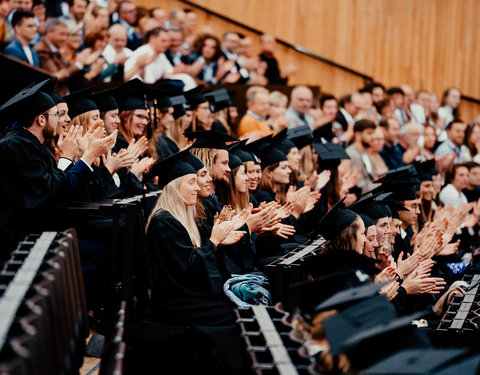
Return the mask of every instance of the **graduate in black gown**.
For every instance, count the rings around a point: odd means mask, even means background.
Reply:
[[[17,241],[30,232],[43,230],[48,226],[52,227],[59,209],[80,189],[87,184],[92,174],[91,164],[111,147],[115,141],[116,133],[104,138],[98,138],[91,142],[80,160],[68,169],[67,173],[57,168],[56,161],[45,146],[45,141],[50,138],[54,138],[58,122],[58,112],[55,103],[48,95],[41,91],[47,81],[27,87],[0,107],[3,116],[11,119],[17,123],[0,141],[0,163],[2,171],[2,179],[0,179],[0,230],[2,254],[13,247]]]
[[[195,221],[195,206],[198,197],[197,170],[193,165],[198,166],[198,161],[191,162],[192,155],[187,151],[183,151],[163,160],[158,164],[164,172],[160,177],[159,184],[163,191],[151,216],[147,225],[146,241],[148,262],[151,284],[152,317],[172,324],[194,326],[209,336],[223,353],[228,363],[239,373],[245,369],[242,345],[234,324],[233,305],[223,293],[223,284],[226,280],[225,266],[218,261],[216,254],[219,245],[226,240],[236,228],[236,224],[230,221],[218,222],[214,224],[210,233],[200,232]]]

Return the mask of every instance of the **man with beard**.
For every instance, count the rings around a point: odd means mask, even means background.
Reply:
[[[375,123],[372,121],[367,119],[363,119],[355,122],[353,130],[354,130],[354,143],[349,146],[346,150],[351,159],[351,166],[357,166],[360,170],[360,178],[356,186],[361,190],[362,195],[376,187],[376,186],[373,182],[373,177],[375,174],[374,168],[367,151],[370,146],[376,127]]]
[[[4,121],[6,117],[17,123],[0,141],[0,167],[2,174],[0,181],[0,236],[2,240],[0,246],[0,258],[4,257],[26,234],[55,228],[54,220],[63,204],[74,195],[77,188],[87,183],[92,172],[91,164],[113,146],[116,136],[101,138],[100,131],[90,138],[88,146],[81,159],[70,168],[67,173],[57,168],[55,160],[44,144],[55,136],[59,115],[56,105],[49,95],[41,91],[49,81],[44,81],[24,89],[0,107],[0,112]]]

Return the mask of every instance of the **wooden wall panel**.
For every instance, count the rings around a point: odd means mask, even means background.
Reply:
[[[415,89],[425,88],[440,96],[446,87],[458,86],[465,95],[480,98],[480,72],[478,68],[480,59],[480,23],[476,21],[480,12],[480,1],[473,0],[271,0],[193,0],[193,2],[265,32],[269,32],[286,41],[305,47],[313,52],[368,75],[388,86],[407,83]],[[290,84],[304,83],[322,86],[322,91],[328,91],[338,95],[351,91],[362,85],[361,79],[295,52],[279,46],[278,57],[283,65],[293,63],[300,67],[299,73],[290,80]],[[213,26],[218,36],[228,29],[249,33],[211,16],[198,12],[200,25],[208,23]],[[176,0],[135,0],[137,4],[149,7],[159,6],[167,10],[177,7],[186,8],[185,4]],[[480,105],[464,102],[462,106],[463,117],[468,120],[476,113],[480,113]]]

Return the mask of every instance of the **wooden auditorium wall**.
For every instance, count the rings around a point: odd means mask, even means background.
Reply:
[[[272,33],[278,38],[303,47],[317,54],[370,76],[388,86],[407,83],[415,89],[423,88],[435,92],[440,98],[444,89],[452,86],[459,87],[464,95],[480,99],[480,71],[478,63],[480,59],[480,24],[477,20],[480,9],[480,1],[476,0],[272,0],[193,0],[192,2],[264,32]],[[279,45],[277,55],[282,65],[294,64],[301,68],[288,84],[302,83],[321,86],[322,90],[340,95],[362,86],[363,80],[351,74],[318,61]],[[252,37],[258,47],[258,36],[198,10],[199,20],[197,30],[206,24],[211,25],[219,37],[225,30],[235,30]],[[159,6],[168,11],[176,7],[189,8],[183,2],[175,0],[135,0],[136,4],[148,7]],[[462,107],[463,118],[468,121],[480,111],[480,106],[463,100]]]

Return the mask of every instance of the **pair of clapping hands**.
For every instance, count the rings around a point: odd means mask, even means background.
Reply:
[[[250,215],[250,209],[243,209],[239,214],[235,214],[235,211],[229,206],[224,206],[221,212],[216,214],[214,220],[210,240],[216,248],[221,244],[224,245],[232,245],[238,242],[246,232],[238,230],[246,223]]]
[[[310,186],[304,186],[298,190],[295,186],[290,186],[286,194],[286,201],[291,203],[293,207],[292,214],[295,218],[297,218],[304,213],[308,212],[314,208],[315,204],[320,198],[321,195],[319,191],[311,190]]]
[[[391,255],[388,255],[381,251],[377,257],[380,262],[378,266],[382,271],[376,276],[374,281],[377,283],[391,281],[381,289],[380,293],[385,295],[390,300],[394,298],[398,293],[398,289],[400,286],[400,282],[399,278],[403,280],[401,285],[409,295],[416,295],[428,293],[431,294],[439,294],[446,284],[443,278],[432,277],[430,272],[435,262],[431,259],[422,259],[422,255],[418,252],[413,253],[413,255],[407,256],[404,260],[404,254],[401,252],[396,263]]]
[[[132,139],[127,149],[122,149],[117,153],[112,153],[111,151],[116,142],[118,131],[116,130],[109,135],[106,134],[102,121],[96,121],[83,135],[83,127],[79,125],[74,125],[70,126],[66,133],[60,135],[56,147],[57,155],[72,160],[77,160],[81,157],[87,164],[91,165],[97,158],[101,157],[105,166],[113,176],[120,168],[125,167],[132,171],[137,177],[146,172],[154,165],[155,159],[149,157],[140,159],[138,158],[146,151],[148,144],[146,137],[142,137],[138,140]]]
[[[295,229],[293,226],[281,223],[281,220],[288,218],[292,214],[293,208],[293,203],[287,202],[282,205],[274,201],[268,203],[262,202],[258,208],[253,209],[250,203],[251,214],[247,222],[247,224],[251,233],[255,233],[259,235],[266,235],[270,234],[277,235],[283,238],[287,238],[295,233]]]

